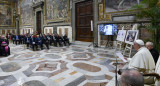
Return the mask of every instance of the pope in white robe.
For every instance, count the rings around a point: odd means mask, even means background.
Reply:
[[[150,52],[147,48],[144,47],[144,42],[141,40],[136,40],[134,43],[134,49],[138,51],[137,52],[132,58],[129,62],[129,67],[128,65],[129,70],[131,68],[136,69],[140,72],[144,74],[147,73],[151,73],[155,71],[155,63],[153,58]],[[153,81],[153,77],[147,77],[149,76],[145,77],[144,78],[144,83],[152,83]]]
[[[155,73],[159,74],[160,77],[160,55],[156,65]],[[155,78],[154,81],[155,79],[155,86],[160,86],[160,79]]]

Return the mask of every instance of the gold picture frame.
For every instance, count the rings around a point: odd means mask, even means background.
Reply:
[[[68,12],[71,12],[70,7],[70,3],[73,3],[69,1],[71,0],[66,0],[67,2],[68,9],[65,11],[67,11],[67,15],[66,13],[67,17],[58,17],[55,15],[52,14],[58,12],[59,12],[58,7],[57,6],[59,5],[55,6],[58,8],[52,9],[51,8],[49,6],[52,4],[48,5],[47,2],[47,0],[45,0],[45,19],[46,23],[53,22],[70,22],[71,20],[71,13]],[[51,18],[53,19],[48,19],[47,16],[48,18],[48,12],[47,14],[48,11],[51,12],[52,16]],[[50,8],[51,11],[52,10],[54,11],[52,12],[48,10]],[[54,17],[55,18],[53,18],[53,17]]]

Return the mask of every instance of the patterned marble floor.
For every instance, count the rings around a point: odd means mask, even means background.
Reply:
[[[24,47],[24,45],[18,45],[10,44],[11,50],[11,55],[6,57],[0,57],[0,86],[114,86],[115,84],[115,74],[114,69],[115,71],[115,65],[113,64],[115,61],[114,53],[114,49],[94,48],[82,45],[77,45],[75,44],[68,47],[53,47],[51,46],[49,50],[46,49],[37,51],[33,51]],[[118,66],[121,68],[125,65],[123,64]]]

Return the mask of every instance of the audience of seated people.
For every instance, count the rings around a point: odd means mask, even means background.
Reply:
[[[10,47],[8,46],[9,44],[9,40],[6,39],[5,36],[0,36],[0,56],[5,56],[10,55]]]
[[[65,45],[63,46],[70,45],[69,39],[66,34],[64,36],[56,34],[50,34],[48,33],[47,35],[43,34],[37,35],[32,34],[18,35],[12,35],[11,38],[13,42],[13,44],[25,44],[27,45],[27,49],[31,46],[33,50],[37,50],[39,46],[40,47],[42,51],[44,47],[42,46],[45,45],[48,50],[50,45],[51,47],[52,43],[56,48],[58,46],[63,47],[61,46]]]
[[[16,35],[12,34],[11,37],[11,38],[13,42],[13,44],[17,44],[15,45],[20,44],[24,44],[25,43],[24,39],[25,41],[25,35],[20,34],[22,35]]]

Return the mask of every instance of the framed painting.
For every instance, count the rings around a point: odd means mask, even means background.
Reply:
[[[12,4],[4,3],[0,3],[0,26],[11,26],[13,22],[13,19],[12,12],[13,14],[12,9]]]
[[[123,11],[127,10],[133,6],[134,6],[140,3],[142,0],[104,0],[105,8],[105,13],[112,12]]]
[[[138,33],[140,31],[136,30],[128,30],[127,33],[125,40],[125,44],[126,43],[133,45],[133,42],[137,39]]]
[[[48,22],[53,21],[63,21],[67,19],[68,17],[68,11],[70,8],[70,4],[68,3],[73,3],[69,1],[71,0],[46,0],[46,4],[47,2],[46,7],[46,18]]]
[[[32,25],[33,23],[33,18],[34,20],[33,15],[32,2],[32,0],[21,0],[20,5],[20,11],[21,17],[20,15],[21,21],[21,25]]]
[[[117,39],[115,40],[123,42],[125,41],[126,31],[127,30],[119,30],[117,35]]]

